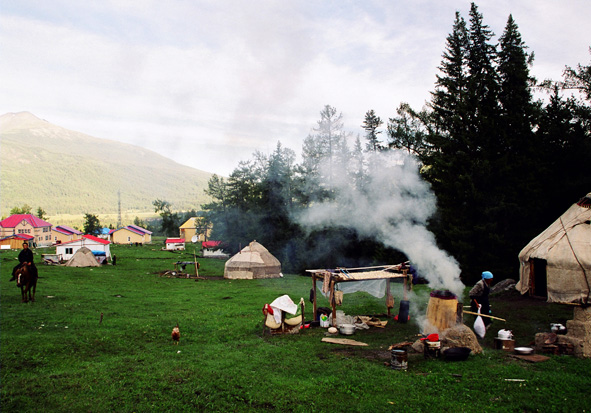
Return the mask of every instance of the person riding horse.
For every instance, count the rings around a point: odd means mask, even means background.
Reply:
[[[25,303],[31,301],[35,301],[35,297],[38,275],[31,270],[32,267],[28,265],[21,265],[16,271],[16,279],[17,287],[21,289],[22,302]]]
[[[29,267],[31,274],[36,277],[38,276],[38,272],[37,268],[34,263],[34,257],[32,252],[29,248],[28,242],[27,244],[26,240],[23,244],[23,250],[19,253],[18,257],[19,263],[13,268],[11,281],[16,280],[16,271],[21,267],[25,265]]]

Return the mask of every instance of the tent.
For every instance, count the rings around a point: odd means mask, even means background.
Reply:
[[[281,271],[281,263],[264,247],[256,241],[252,241],[248,246],[244,248],[225,263],[224,278],[233,279],[247,279],[270,278],[278,278],[282,276]]]
[[[528,243],[519,254],[520,268],[520,279],[516,286],[517,290],[524,294],[529,291],[530,295],[536,296],[547,297],[548,302],[591,304],[591,193],[590,193],[574,204],[542,233]]]
[[[81,247],[66,263],[65,265],[71,267],[83,267],[100,266],[92,251],[86,247]]]

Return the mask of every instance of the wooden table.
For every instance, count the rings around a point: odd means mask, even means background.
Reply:
[[[317,294],[316,281],[321,280],[329,283],[329,299],[332,310],[332,325],[336,327],[336,312],[335,289],[336,284],[340,283],[388,279],[386,286],[386,301],[390,295],[390,280],[396,278],[403,278],[404,282],[405,300],[406,296],[407,286],[413,284],[407,279],[413,275],[408,274],[409,262],[399,264],[369,267],[349,268],[345,268],[339,267],[335,269],[311,269],[305,271],[311,274],[313,286],[313,313],[315,318],[317,311]],[[388,307],[388,317],[390,317],[390,307]]]

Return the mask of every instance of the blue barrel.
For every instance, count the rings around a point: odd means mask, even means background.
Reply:
[[[400,307],[398,317],[398,322],[403,323],[407,323],[409,316],[409,301],[407,300],[401,300],[400,305]]]

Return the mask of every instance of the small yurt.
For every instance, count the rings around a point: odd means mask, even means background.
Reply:
[[[92,251],[86,247],[82,247],[77,250],[77,252],[66,262],[65,266],[74,267],[89,267],[100,266]]]
[[[591,192],[572,206],[544,231],[528,243],[519,254],[520,268],[520,279],[516,286],[517,290],[524,294],[528,292],[532,296],[547,297],[548,302],[591,304]]]
[[[277,278],[281,277],[281,264],[278,259],[273,256],[267,249],[256,241],[252,241],[248,246],[244,248],[225,263],[224,278],[233,279],[247,279],[270,278]]]

